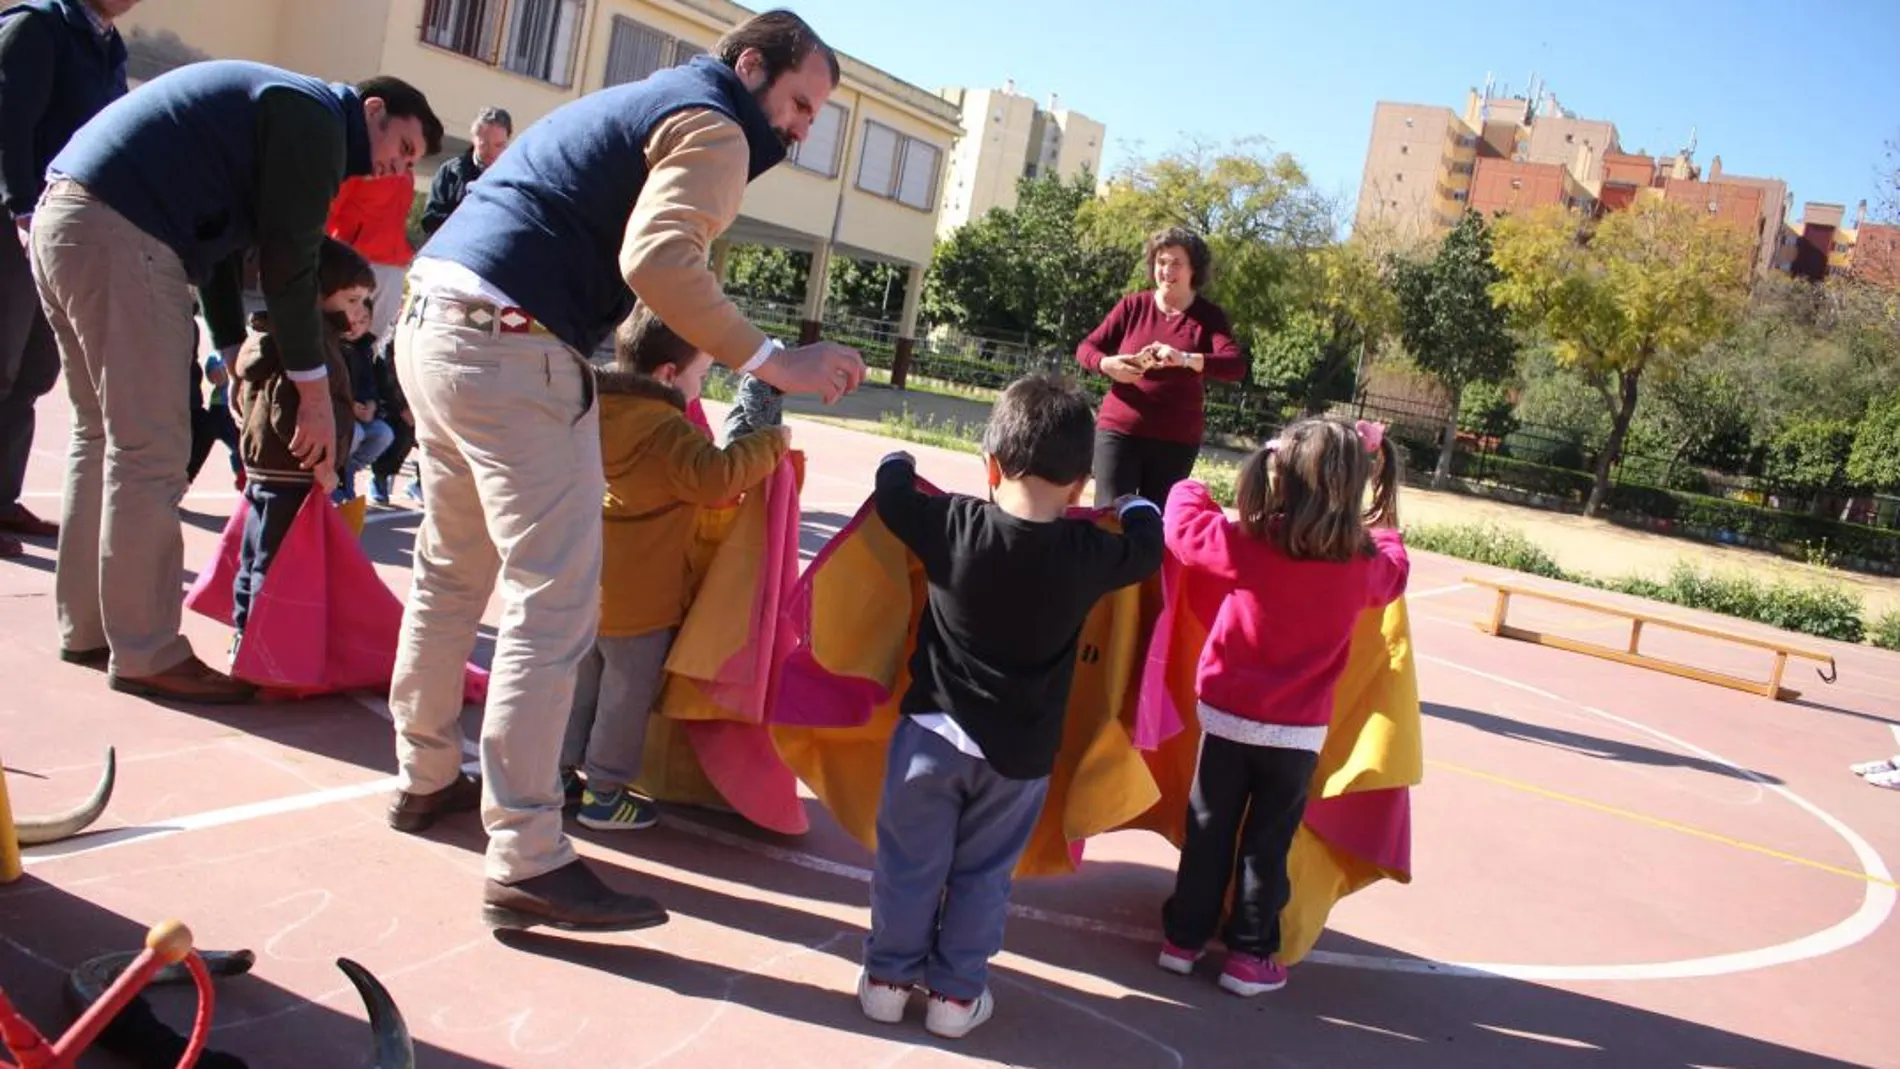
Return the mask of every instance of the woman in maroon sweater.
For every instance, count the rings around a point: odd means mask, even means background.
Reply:
[[[1093,468],[1097,506],[1105,506],[1129,493],[1157,502],[1165,501],[1171,487],[1191,473],[1204,433],[1204,375],[1235,383],[1242,379],[1248,363],[1223,309],[1198,294],[1211,279],[1211,256],[1200,235],[1177,226],[1158,232],[1147,241],[1145,254],[1156,289],[1125,296],[1078,346],[1077,359],[1084,368],[1107,375],[1114,382],[1098,416]]]

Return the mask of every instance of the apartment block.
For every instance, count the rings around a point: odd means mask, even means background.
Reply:
[[[1891,288],[1900,288],[1900,225],[1867,222],[1867,203],[1863,200],[1858,204],[1850,226],[1844,205],[1818,202],[1804,203],[1801,219],[1784,227],[1778,266],[1794,276],[1819,283],[1832,276],[1841,275]]]
[[[1013,208],[1017,202],[1017,186],[1020,179],[1052,175],[1071,180],[1085,171],[1100,176],[1106,126],[1078,112],[1060,107],[1059,98],[1052,94],[1046,107],[1017,92],[1013,80],[1000,89],[946,88],[940,95],[959,111],[964,133],[955,143],[946,175],[938,220],[938,234],[946,234],[996,208]]]
[[[756,12],[727,0],[270,0],[165,0],[137,6],[119,22],[130,49],[130,75],[143,81],[181,64],[214,58],[238,58],[268,63],[330,80],[357,81],[380,72],[401,77],[425,91],[453,136],[442,155],[418,168],[417,185],[424,189],[441,161],[465,150],[467,123],[486,105],[508,109],[519,133],[561,104],[592,91],[641,78],[706,51],[725,31]],[[824,315],[829,266],[833,255],[897,264],[909,269],[898,351],[907,356],[914,335],[923,276],[933,249],[945,161],[962,128],[958,109],[939,96],[853,57],[841,55],[842,80],[792,159],[749,185],[738,220],[714,251],[716,261],[733,242],[802,249],[813,255],[800,336],[816,338]]]
[[[1405,241],[1432,240],[1454,225],[1467,207],[1487,216],[1556,204],[1595,215],[1627,209],[1646,197],[1693,205],[1748,232],[1757,245],[1754,268],[1759,276],[1775,268],[1791,202],[1782,180],[1724,174],[1717,156],[1705,181],[1690,146],[1668,157],[1625,152],[1613,122],[1577,116],[1534,80],[1524,96],[1494,91],[1492,84],[1468,92],[1462,114],[1441,106],[1377,102],[1355,219],[1355,230]]]

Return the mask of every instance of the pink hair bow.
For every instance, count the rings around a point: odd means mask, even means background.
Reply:
[[[1381,449],[1386,428],[1383,424],[1359,419],[1354,426],[1365,446],[1368,453],[1376,453]]]

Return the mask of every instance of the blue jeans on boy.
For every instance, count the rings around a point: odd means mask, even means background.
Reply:
[[[352,438],[352,451],[340,474],[339,485],[332,499],[340,504],[356,497],[355,483],[358,471],[374,463],[394,442],[395,434],[389,425],[380,419],[357,422]]]
[[[987,986],[988,962],[1001,948],[1014,869],[1038,820],[1048,788],[1048,778],[1026,780],[1003,778],[988,762],[965,753],[950,742],[903,715],[891,740],[878,820],[876,862],[871,891],[871,929],[865,945],[864,968],[874,980],[901,985],[921,983],[933,993],[961,1001],[977,998]]]
[[[276,484],[248,481],[243,492],[248,506],[233,593],[233,628],[240,636],[246,626],[254,597],[283,540],[310,491],[313,484]]]

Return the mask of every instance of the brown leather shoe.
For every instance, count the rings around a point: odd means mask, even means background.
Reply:
[[[479,779],[462,772],[455,781],[447,787],[427,794],[399,792],[388,810],[389,827],[399,831],[414,833],[426,830],[440,816],[479,810],[481,802],[481,787]]]
[[[258,692],[254,685],[231,677],[208,666],[192,655],[184,661],[155,675],[140,677],[128,677],[114,673],[109,675],[108,684],[111,689],[128,694],[192,704],[240,704],[253,700]]]
[[[649,897],[618,892],[609,886],[583,861],[577,860],[568,865],[516,883],[505,884],[490,878],[485,882],[483,920],[490,929],[523,930],[542,925],[561,930],[583,932],[633,931],[665,924],[670,918],[660,904]]]
[[[60,529],[57,524],[39,518],[24,506],[17,502],[7,507],[0,507],[0,531],[33,538],[56,538]]]

